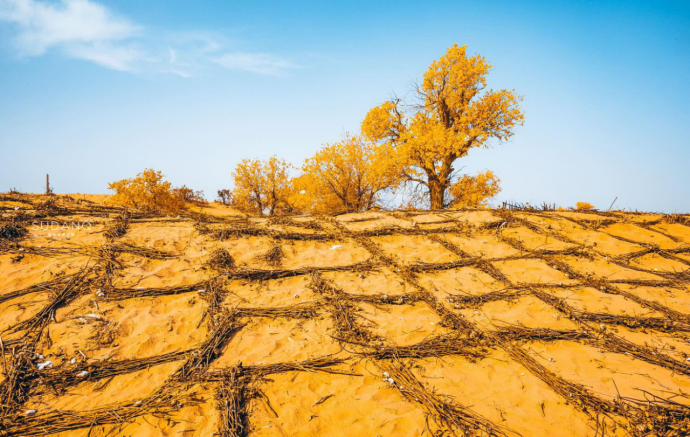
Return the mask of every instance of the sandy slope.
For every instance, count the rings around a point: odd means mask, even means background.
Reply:
[[[378,212],[274,221],[251,217],[214,203],[203,209],[208,223],[199,227],[191,216],[132,219],[126,234],[110,241],[103,236],[117,215],[103,195],[72,195],[94,203],[59,200],[68,210],[90,204],[107,209],[44,216],[44,220],[94,222],[89,230],[30,229],[25,239],[0,247],[0,337],[3,342],[2,401],[11,404],[0,423],[0,431],[16,435],[332,435],[424,435],[472,432],[490,427],[508,435],[625,435],[637,431],[682,433],[683,421],[624,418],[622,405],[644,412],[650,405],[635,402],[648,394],[683,405],[690,404],[690,224],[651,214],[510,211]],[[19,212],[34,213],[44,197],[0,200],[3,218]],[[226,250],[236,262],[233,269],[213,269],[206,263],[216,250]],[[411,371],[411,382],[383,372],[387,364]],[[215,239],[209,230],[229,227],[239,231],[223,240]],[[448,413],[462,422],[473,416],[478,422],[468,428],[448,421]],[[70,288],[70,278],[89,267],[84,280]],[[265,255],[278,246],[281,254],[278,262],[268,262]],[[9,375],[18,375],[25,385],[9,389]],[[664,417],[668,402],[646,416]]]

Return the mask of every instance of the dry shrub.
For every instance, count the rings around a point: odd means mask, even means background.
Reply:
[[[108,185],[108,189],[115,191],[115,195],[111,199],[114,203],[133,208],[150,213],[175,213],[184,209],[184,201],[174,194],[170,182],[164,181],[164,176],[160,171],[156,171],[152,169],[146,169],[142,172],[138,173],[136,177],[113,182]]]
[[[282,248],[279,244],[275,244],[265,253],[258,256],[258,259],[272,267],[279,267],[282,263],[284,255]]]
[[[581,211],[591,211],[595,209],[593,205],[587,202],[577,202],[576,205],[576,210]]]
[[[230,206],[232,203],[232,193],[230,190],[226,189],[222,189],[217,191],[217,201],[221,203],[226,206]]]
[[[451,206],[460,207],[485,207],[490,199],[501,191],[500,184],[500,179],[490,170],[475,176],[465,175],[456,183],[450,187],[449,192],[452,197]]]
[[[0,222],[0,239],[5,239],[15,241],[20,239],[27,235],[28,231],[23,222],[22,218],[18,215],[14,215],[7,218],[2,219]]]
[[[689,224],[690,226],[690,216],[680,214],[676,213],[673,213],[669,214],[665,214],[662,220],[664,223],[675,224],[673,223],[684,224]]]
[[[234,269],[236,265],[235,261],[231,254],[225,249],[219,248],[214,251],[206,262],[207,266],[214,270],[221,272],[229,271]]]
[[[63,206],[59,205],[58,198],[56,197],[49,197],[45,200],[40,202],[36,208],[38,212],[51,215],[58,215],[65,214],[69,213],[69,209]],[[70,201],[69,196],[64,197]]]
[[[177,188],[172,189],[172,194],[185,202],[196,203],[206,203],[203,191],[196,191],[190,188],[185,185]]]

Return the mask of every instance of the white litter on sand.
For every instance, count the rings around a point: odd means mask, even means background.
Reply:
[[[37,364],[37,368],[40,372],[41,371],[47,368],[51,368],[53,365],[52,361],[48,361],[41,363]]]

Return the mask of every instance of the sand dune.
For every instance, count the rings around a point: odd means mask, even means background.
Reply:
[[[690,416],[690,217],[655,214],[510,210],[454,210],[442,212],[383,211],[327,217],[295,217],[277,220],[249,216],[215,203],[175,217],[131,217],[126,234],[109,240],[104,234],[121,211],[103,195],[56,196],[60,209],[37,216],[43,195],[5,195],[0,202],[3,219],[20,213],[51,222],[91,222],[89,229],[58,230],[28,226],[28,235],[16,241],[0,240],[1,435],[58,435],[62,436],[217,435],[305,436],[310,435],[520,435],[527,436],[686,435]],[[208,262],[219,249],[235,262],[221,266]]]

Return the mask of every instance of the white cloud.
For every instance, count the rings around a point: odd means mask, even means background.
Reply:
[[[242,70],[267,75],[280,76],[284,74],[286,70],[291,69],[298,68],[298,66],[290,61],[273,55],[260,53],[250,53],[236,52],[234,53],[227,53],[211,59],[214,62],[230,70]]]
[[[140,27],[123,18],[117,16],[101,5],[87,0],[63,0],[58,3],[45,3],[32,0],[0,0],[0,20],[15,24],[19,30],[13,42],[22,56],[38,56],[53,48],[58,49],[68,56],[75,58],[91,61],[108,68],[125,71],[134,71],[133,63],[141,58],[140,52],[121,43],[140,34]]]
[[[173,68],[169,69],[165,69],[160,72],[173,74],[185,79],[192,77],[192,74],[188,72],[181,70]]]
[[[139,70],[135,67],[136,63],[144,59],[145,55],[135,47],[115,45],[108,43],[94,43],[92,44],[74,44],[65,48],[65,52],[68,56],[79,59],[90,61],[107,68],[115,70],[134,72]]]
[[[59,3],[53,4],[44,3],[33,0],[1,0],[0,5],[0,19],[15,23],[20,29],[16,41],[20,50],[29,55],[40,55],[53,46],[77,42],[86,43],[121,40],[137,35],[140,28],[125,19],[116,16],[101,5],[85,0],[63,0]]]
[[[113,70],[132,72],[171,73],[184,78],[190,77],[215,64],[230,70],[238,70],[267,75],[280,76],[290,69],[299,68],[293,62],[270,54],[260,53],[232,52],[223,54],[223,47],[227,41],[222,36],[200,32],[164,36],[144,34],[142,27],[123,17],[116,14],[104,6],[91,0],[61,0],[54,2],[34,0],[0,0],[0,22],[10,23],[17,31],[12,41],[20,56],[39,56],[51,50],[56,51],[68,57],[88,61]]]

